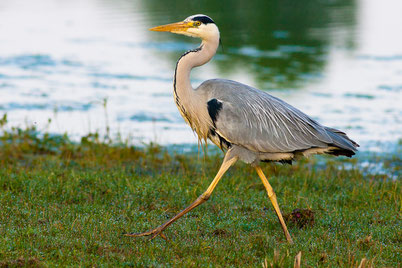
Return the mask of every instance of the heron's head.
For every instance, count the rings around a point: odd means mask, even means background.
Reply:
[[[149,29],[152,31],[169,32],[200,38],[204,40],[213,39],[219,39],[219,32],[218,28],[214,22],[211,18],[205,15],[201,14],[197,14],[187,18],[183,21],[175,23],[164,25],[159,26]]]

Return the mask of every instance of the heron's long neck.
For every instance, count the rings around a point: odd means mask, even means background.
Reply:
[[[206,63],[214,56],[219,45],[219,37],[217,40],[213,40],[203,41],[200,47],[196,49],[188,51],[180,57],[177,63],[174,78],[174,88],[175,100],[180,110],[180,106],[187,106],[192,103],[192,95],[194,91],[191,86],[190,75],[192,68],[200,66]]]

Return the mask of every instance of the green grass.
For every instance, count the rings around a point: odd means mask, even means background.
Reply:
[[[205,157],[196,153],[184,154],[167,153],[166,149],[153,145],[137,148],[121,144],[114,145],[99,141],[98,135],[89,135],[78,144],[70,142],[67,136],[39,135],[34,128],[24,130],[14,129],[3,134],[0,139],[0,267],[17,266],[166,266],[245,266],[261,267],[262,263],[275,267],[289,267],[293,265],[295,255],[302,250],[302,266],[345,267],[357,267],[364,257],[369,265],[395,267],[401,264],[401,215],[400,156],[394,156],[384,161],[380,156],[375,161],[383,161],[383,173],[373,174],[359,165],[360,158],[351,160],[319,157],[301,161],[293,165],[263,164],[263,168],[276,192],[281,209],[286,215],[298,208],[308,208],[314,212],[315,222],[300,229],[296,224],[288,223],[289,230],[295,242],[292,246],[287,243],[263,186],[254,170],[245,164],[237,163],[221,180],[209,201],[195,209],[172,225],[164,233],[169,240],[123,237],[122,233],[148,230],[162,223],[192,202],[206,189],[220,166],[222,154],[214,153]]]

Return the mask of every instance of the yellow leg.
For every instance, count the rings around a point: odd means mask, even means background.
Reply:
[[[268,195],[275,210],[278,218],[280,222],[284,233],[288,242],[292,244],[293,242],[287,228],[282,216],[276,197],[276,195],[264,174],[262,170],[259,166],[256,166],[255,168],[265,187],[267,191]]]
[[[162,233],[168,226],[191,210],[208,200],[211,194],[221,178],[224,174],[229,168],[231,166],[237,161],[238,157],[229,157],[226,155],[222,164],[217,174],[212,182],[206,191],[200,196],[191,204],[171,219],[158,227],[152,230],[146,232],[140,233],[131,233],[125,234],[125,236],[136,237],[147,236],[151,236],[151,238],[154,238],[160,234],[162,238],[166,238]]]

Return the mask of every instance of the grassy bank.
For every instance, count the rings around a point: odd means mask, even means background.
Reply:
[[[3,133],[0,140],[0,267],[17,266],[52,266],[56,265],[109,266],[121,265],[130,266],[261,266],[288,267],[293,265],[294,257],[301,250],[303,266],[346,267],[358,266],[364,257],[369,265],[396,267],[401,263],[401,188],[399,178],[395,179],[395,174],[400,174],[401,159],[397,156],[377,159],[382,163],[382,174],[372,174],[359,164],[360,159],[311,158],[291,165],[264,164],[263,168],[276,192],[282,211],[289,215],[295,209],[308,209],[309,220],[304,225],[288,215],[288,228],[296,244],[288,246],[262,184],[252,168],[238,162],[224,177],[208,202],[197,208],[164,231],[168,239],[127,238],[120,235],[126,232],[143,231],[157,226],[196,199],[207,187],[221,164],[222,154],[207,155],[167,153],[164,148],[151,145],[144,148],[135,148],[125,144],[113,145],[100,141],[96,135],[85,136],[79,144],[70,142],[66,136],[39,135],[34,128],[25,130],[16,129]]]

